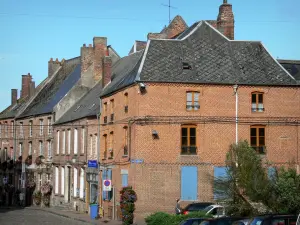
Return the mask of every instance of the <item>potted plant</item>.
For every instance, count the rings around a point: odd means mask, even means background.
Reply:
[[[136,192],[131,188],[133,187],[124,187],[120,192],[121,196],[120,197],[120,204],[122,215],[122,220],[124,225],[128,225],[133,224],[134,214],[133,214],[135,210],[135,202],[137,201],[137,197]]]
[[[28,167],[29,166],[32,164],[32,155],[30,155],[26,158],[25,163]]]
[[[34,191],[33,198],[34,202],[36,205],[40,205],[41,203],[42,194],[41,191],[36,191],[35,193]]]

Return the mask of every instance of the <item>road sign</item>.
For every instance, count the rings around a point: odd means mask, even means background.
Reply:
[[[111,191],[111,180],[103,180],[103,191]]]
[[[144,160],[142,159],[132,159],[131,162],[132,163],[140,164],[144,162]]]
[[[88,160],[88,168],[98,168],[98,165],[97,160]]]

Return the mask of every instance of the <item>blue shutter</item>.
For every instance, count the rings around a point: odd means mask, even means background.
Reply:
[[[197,167],[181,167],[181,200],[197,200],[197,196],[198,182]]]
[[[226,198],[225,190],[223,190],[224,185],[221,184],[226,180],[227,176],[227,174],[226,167],[214,167],[214,198],[215,200],[222,199]]]
[[[122,187],[127,187],[128,185],[128,174],[122,174]]]
[[[107,172],[107,176],[108,178],[106,179],[111,180],[112,180],[112,169],[108,169]],[[112,195],[113,191],[112,190],[108,192],[107,193],[108,200],[111,200],[112,199]]]

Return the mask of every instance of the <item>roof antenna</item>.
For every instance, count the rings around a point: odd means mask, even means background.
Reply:
[[[169,0],[169,4],[168,5],[164,4],[161,4],[164,6],[169,8],[169,25],[171,22],[171,7],[173,9],[177,9],[177,8],[172,6],[171,4],[171,0]]]

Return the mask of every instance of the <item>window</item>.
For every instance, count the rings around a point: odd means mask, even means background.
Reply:
[[[106,169],[108,170],[104,170],[102,173],[102,180],[104,180],[109,179],[107,180],[112,180],[112,171],[111,169]],[[102,196],[103,200],[110,201],[112,198],[112,191],[102,191]]]
[[[250,131],[250,136],[251,134],[250,140],[252,148],[258,153],[260,154],[264,154],[265,152],[265,127],[263,126],[251,126]]]
[[[49,135],[52,134],[52,119],[50,116],[48,119],[48,133]]]
[[[125,93],[124,96],[124,105],[125,103],[124,110],[126,114],[128,111],[128,93]]]
[[[22,156],[23,148],[23,144],[21,143],[19,143],[19,156]]]
[[[128,127],[124,127],[124,153],[123,151],[124,156],[128,156]]]
[[[93,154],[96,155],[98,148],[98,138],[96,133],[94,136],[95,142],[94,140],[95,144],[95,148]]]
[[[183,166],[185,167],[181,167],[181,200],[189,200],[187,201],[197,200],[198,179],[197,171],[197,167],[195,166]]]
[[[127,187],[128,185],[128,170],[123,170],[122,168],[121,172],[122,182],[122,187]]]
[[[40,157],[42,155],[44,155],[43,150],[43,141],[39,141],[39,153]]]
[[[112,100],[114,99],[110,100],[110,111],[111,113],[110,118],[110,122],[113,122],[114,120],[114,100]]]
[[[93,137],[94,136],[90,135],[90,153],[92,156],[93,152]]]
[[[74,130],[74,155],[77,155],[78,153],[78,130],[76,127]]]
[[[107,145],[108,147],[107,142],[107,135],[106,134],[102,137],[104,137],[104,154],[103,158],[106,159],[107,157]]]
[[[62,143],[63,141],[62,146],[62,154],[65,154],[66,140],[66,132],[67,131],[63,130],[63,136]]]
[[[191,125],[189,126],[182,126],[181,131],[181,154],[184,155],[195,155],[197,154],[196,139],[196,126]]]
[[[81,145],[82,145],[81,149],[81,153],[84,154],[85,150],[85,128],[82,128],[82,132]]]
[[[68,150],[67,154],[69,155],[71,151],[71,131],[69,128],[68,133]]]
[[[199,98],[199,92],[198,92],[190,91],[192,92],[187,92],[186,99],[186,109],[189,111],[196,111],[200,109]]]
[[[64,175],[65,171],[65,168],[63,167],[61,167],[61,194],[64,195],[64,185],[65,173]]]
[[[80,170],[80,187],[79,196],[82,200],[84,197],[84,170],[82,167]]]
[[[264,111],[263,100],[263,93],[255,92],[253,92],[252,95],[252,112],[262,112]]]
[[[32,155],[32,142],[29,142],[29,149],[28,147],[29,151],[28,149],[28,155]]]
[[[104,121],[105,125],[107,122],[107,103],[106,101],[103,105],[103,109]]]
[[[55,194],[58,194],[59,190],[59,171],[58,167],[55,167]]]
[[[32,127],[33,129],[32,125],[33,127],[33,122],[31,121],[29,121],[29,137],[32,137],[33,130]]]
[[[60,131],[57,131],[57,146],[56,153],[58,156],[59,153],[59,149],[60,151],[59,147],[60,149]]]
[[[109,145],[110,143],[109,154],[109,158],[111,158],[112,160],[113,156],[113,152],[114,138],[114,134],[112,131],[110,134],[110,141]]]
[[[39,189],[41,189],[42,183],[42,174],[39,174]]]
[[[11,137],[14,137],[14,122],[12,120],[11,125]]]
[[[214,167],[214,191],[213,189],[214,195],[214,200],[222,200],[228,197],[226,191],[221,188],[217,188],[222,185],[224,181],[228,178],[227,173],[226,167]]]
[[[78,173],[77,168],[74,168],[74,181],[73,186],[74,184],[74,191],[73,189],[74,193],[74,197],[77,197],[77,181]]]
[[[0,123],[0,139],[2,136],[2,123]]]
[[[52,142],[50,139],[48,142],[48,158],[51,158],[52,156]]]
[[[8,135],[8,124],[9,123],[5,122],[5,136],[7,139]]]
[[[40,136],[42,136],[44,131],[42,130],[44,129],[43,124],[43,119],[40,119]]]
[[[24,132],[23,127],[24,129],[23,124],[23,122],[20,122],[20,136],[21,138],[24,137]]]

